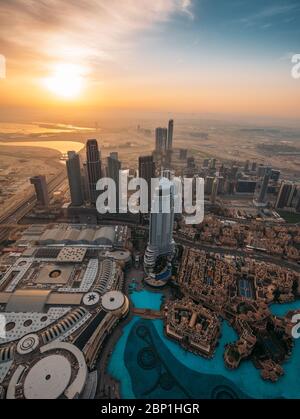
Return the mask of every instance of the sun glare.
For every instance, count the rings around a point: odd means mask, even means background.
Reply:
[[[84,78],[85,70],[80,66],[72,64],[59,64],[56,65],[52,74],[47,78],[43,80],[43,83],[46,88],[53,93],[58,96],[65,99],[74,99],[78,97],[81,93],[84,86]]]

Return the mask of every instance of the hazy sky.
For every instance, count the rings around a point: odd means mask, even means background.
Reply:
[[[7,78],[0,81],[0,103],[3,108],[19,106],[34,107],[51,107],[63,104],[97,107],[105,109],[147,110],[151,111],[232,113],[266,115],[295,118],[300,116],[300,80],[294,80],[291,76],[291,56],[300,52],[300,0],[80,0],[0,0],[0,53],[7,59]]]

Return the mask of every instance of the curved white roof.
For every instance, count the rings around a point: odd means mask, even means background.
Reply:
[[[125,297],[123,293],[119,291],[113,291],[106,293],[102,298],[102,307],[107,311],[114,311],[118,310],[123,307],[123,306],[125,302]]]
[[[94,241],[95,242],[96,242],[100,245],[107,245],[111,246],[114,244],[115,238],[115,229],[112,227],[104,227],[99,230],[95,232]]]
[[[30,370],[24,382],[24,394],[26,399],[55,399],[61,396],[68,386],[71,378],[72,369],[70,361],[65,357],[61,355],[49,355],[37,362]]]

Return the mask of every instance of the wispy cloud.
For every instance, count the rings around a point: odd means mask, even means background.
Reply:
[[[0,0],[0,52],[6,55],[11,61],[18,65],[30,62],[30,65],[40,68],[45,60],[66,60],[76,61],[83,60],[94,65],[117,58],[118,52],[129,50],[141,31],[147,30],[160,23],[168,21],[176,14],[186,15],[192,17],[192,0],[55,0]]]
[[[287,4],[283,5],[276,5],[263,8],[259,11],[248,16],[241,18],[239,21],[247,26],[253,26],[260,25],[266,21],[269,21],[275,18],[285,16],[300,10],[299,4]]]

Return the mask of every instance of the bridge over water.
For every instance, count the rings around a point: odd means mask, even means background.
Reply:
[[[138,316],[144,319],[148,319],[150,320],[157,319],[161,319],[163,318],[163,314],[161,311],[146,309],[141,309],[133,308],[132,311],[133,314]]]

